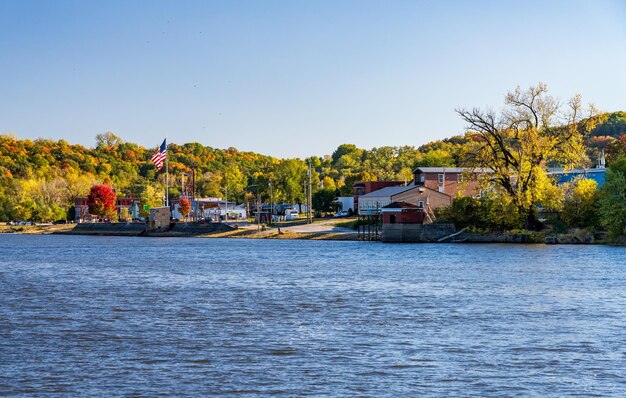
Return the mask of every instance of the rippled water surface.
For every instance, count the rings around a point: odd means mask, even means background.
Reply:
[[[134,238],[0,235],[0,395],[117,396],[207,396],[305,395],[352,396],[626,396],[626,249],[600,246],[448,245],[400,245],[359,242]]]

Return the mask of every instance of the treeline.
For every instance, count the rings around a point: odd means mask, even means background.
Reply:
[[[270,192],[275,202],[297,203],[305,201],[305,187],[309,162],[311,166],[313,191],[318,199],[341,195],[352,195],[352,186],[355,181],[394,180],[409,182],[413,178],[412,171],[417,166],[446,167],[463,166],[468,151],[472,143],[464,136],[456,136],[417,147],[409,146],[387,146],[364,150],[351,144],[340,145],[331,155],[301,159],[280,159],[251,152],[241,152],[234,148],[218,149],[195,143],[169,144],[170,197],[178,197],[183,188],[183,180],[188,179],[193,169],[196,177],[196,195],[202,197],[217,196],[239,201],[252,201],[259,195],[261,201],[269,201]],[[150,159],[156,148],[146,148],[126,141],[111,132],[97,135],[94,148],[71,144],[63,140],[24,140],[10,134],[0,136],[0,221],[27,220],[40,221],[73,218],[74,199],[86,196],[94,184],[105,184],[112,186],[119,196],[132,196],[140,200],[142,205],[155,206],[161,205],[165,187],[165,173],[156,170]],[[609,161],[621,155],[626,155],[626,112],[617,112],[601,115],[594,130],[584,137],[590,164],[594,163],[604,150]]]
[[[609,238],[618,238],[626,233],[626,156],[618,156],[611,164],[606,172],[606,180],[603,186],[599,189],[596,181],[584,178],[576,179],[551,190],[551,196],[545,199],[542,207],[543,217],[542,230],[546,227],[553,232],[564,233],[574,229],[593,231],[607,231]],[[469,227],[473,231],[482,232],[507,231],[525,229],[524,220],[512,201],[499,190],[485,190],[479,198],[467,197],[457,198],[450,207],[436,209],[435,213],[439,222],[452,222],[459,228]]]

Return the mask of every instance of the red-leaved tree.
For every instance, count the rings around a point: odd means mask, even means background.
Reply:
[[[105,217],[111,219],[115,218],[117,213],[116,210],[116,194],[110,186],[106,185],[93,185],[87,199],[90,214],[96,215],[100,217]]]
[[[180,199],[179,204],[178,210],[183,217],[185,218],[189,215],[190,209],[190,204],[189,200],[185,197],[184,197]]]

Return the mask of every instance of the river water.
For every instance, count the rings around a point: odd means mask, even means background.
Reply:
[[[0,395],[39,396],[267,396],[626,396],[626,249],[602,246],[381,244],[363,242],[4,235],[0,237]]]

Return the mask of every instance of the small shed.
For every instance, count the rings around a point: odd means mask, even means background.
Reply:
[[[170,214],[170,209],[167,205],[167,207],[159,207],[151,208],[149,218],[148,230],[167,230],[169,229],[171,213]]]
[[[417,206],[409,203],[399,201],[401,202],[393,202],[385,206],[381,210],[383,224],[422,224],[425,218],[425,214],[423,208]]]

